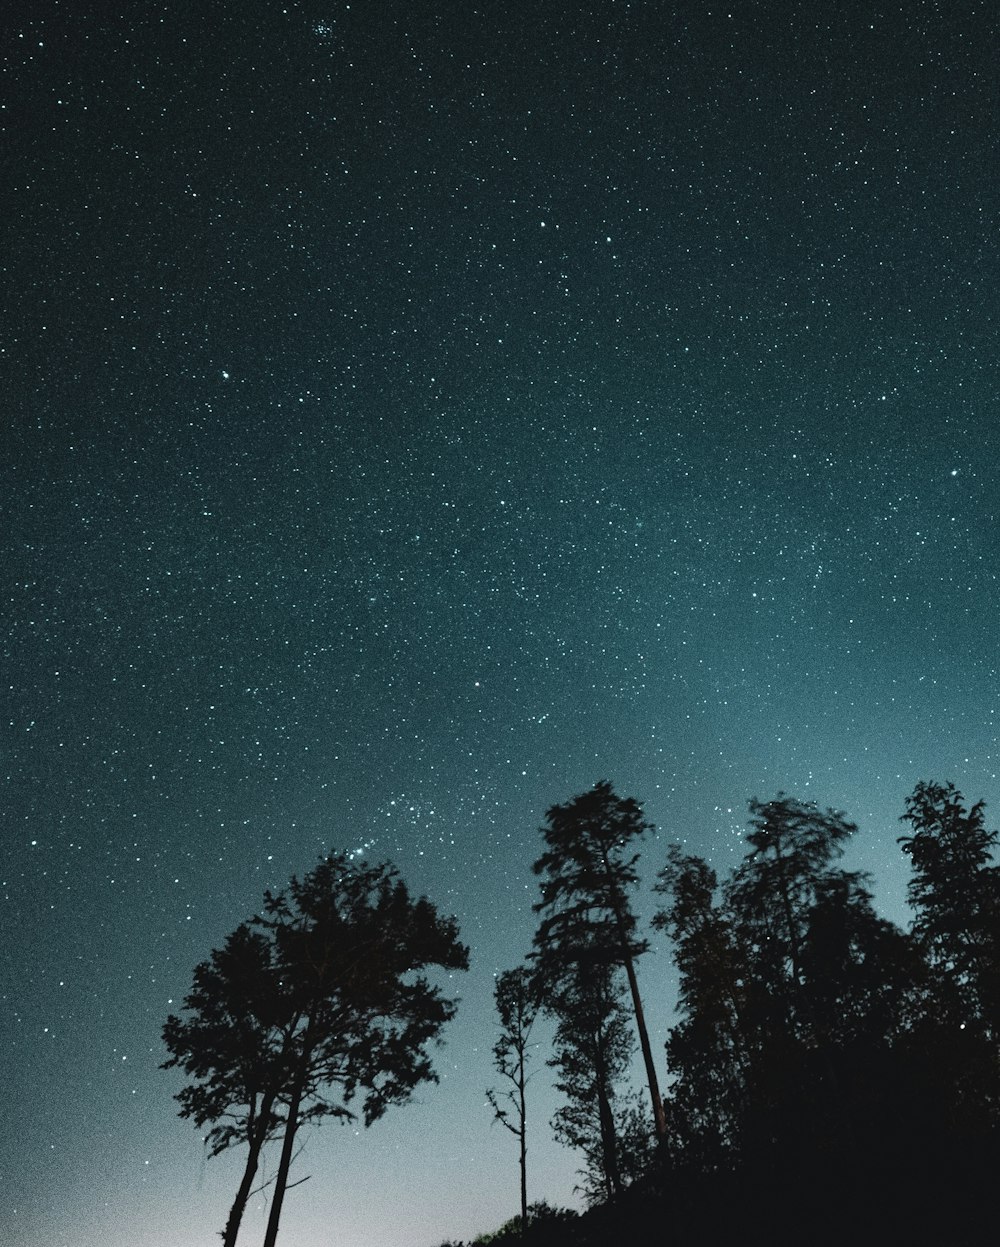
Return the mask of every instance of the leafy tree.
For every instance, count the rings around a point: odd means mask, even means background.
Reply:
[[[930,1003],[915,1029],[911,1058],[922,1076],[927,1131],[954,1155],[970,1155],[970,1148],[997,1159],[1000,1125],[1000,872],[993,861],[999,835],[986,827],[983,801],[967,807],[961,793],[950,783],[920,782],[908,799],[903,817],[913,830],[899,840],[913,867],[908,896],[914,910],[913,935],[929,964],[932,982]]]
[[[717,876],[706,862],[674,845],[669,848],[667,866],[659,873],[655,891],[667,899],[653,919],[653,927],[667,932],[673,942],[673,957],[680,973],[678,1008],[681,1020],[671,1029],[666,1043],[667,1065],[675,1079],[668,1105],[668,1144],[675,1161],[683,1156],[686,1166],[708,1170],[730,1158],[739,1144],[750,1051],[757,1039],[746,1031],[749,1023],[747,970],[744,953],[731,916],[719,900]]]
[[[783,985],[793,1020],[805,1026],[798,990],[802,982],[802,950],[810,913],[821,890],[837,877],[849,889],[859,884],[861,875],[836,870],[832,863],[842,855],[845,842],[858,829],[836,810],[821,811],[814,805],[780,794],[774,800],[762,803],[753,798],[749,803],[751,832],[746,836],[751,850],[727,887],[727,898],[745,936],[755,944],[760,958],[773,977],[773,986]]]
[[[623,1190],[629,1176],[622,1162],[620,1083],[627,1072],[635,1048],[618,969],[604,960],[580,961],[575,974],[562,979],[546,1003],[557,1019],[553,1056],[548,1062],[557,1072],[555,1087],[566,1100],[551,1122],[557,1139],[583,1154],[584,1194],[590,1203],[613,1198]]]
[[[664,1130],[663,1106],[635,971],[635,959],[648,949],[648,942],[637,935],[637,920],[627,897],[638,881],[634,843],[652,829],[635,798],[619,798],[608,781],[601,781],[589,791],[548,809],[542,831],[547,851],[534,863],[534,873],[542,876],[540,901],[533,907],[542,917],[534,941],[534,959],[542,974],[552,983],[568,973],[571,979],[578,974],[581,947],[594,965],[602,961],[610,967],[621,967],[625,972],[648,1083],[656,1135],[661,1138]]]
[[[635,1186],[650,1174],[658,1158],[657,1139],[651,1128],[643,1097],[637,1090],[627,1087],[616,1095],[613,1103],[618,1165],[622,1184],[627,1189]]]
[[[744,1122],[744,1145],[762,1149],[779,1146],[789,1153],[809,1147],[821,1119],[831,1148],[841,1139],[849,1146],[856,1145],[849,1094],[822,1023],[821,998],[828,987],[822,974],[807,975],[807,947],[820,904],[838,902],[841,908],[871,909],[861,873],[845,871],[835,864],[857,827],[842,814],[781,794],[770,802],[750,801],[749,853],[725,888],[725,900],[748,971],[743,1033],[751,1039]]]
[[[281,1148],[264,1247],[274,1247],[297,1134],[303,1125],[327,1117],[353,1118],[352,1101],[360,1092],[364,1122],[369,1126],[393,1104],[405,1102],[418,1083],[437,1080],[426,1050],[455,1012],[455,1005],[422,972],[433,965],[451,971],[468,968],[468,953],[452,920],[441,918],[427,899],[413,900],[391,866],[355,864],[343,855],[330,855],[301,880],[293,878],[286,892],[266,894],[263,914],[238,929],[223,951],[195,971],[195,989],[185,1002],[189,1018],[169,1017],[163,1035],[171,1056],[166,1065],[182,1067],[196,1082],[181,1092],[182,1114],[213,1122],[216,1151],[235,1142],[249,1142],[255,1170],[263,1142],[280,1134]],[[233,1244],[253,1175],[249,1161],[224,1237],[227,1247]],[[262,976],[251,990],[244,982],[247,965],[258,967]],[[245,956],[236,963],[229,954],[230,944]]]
[[[982,800],[966,809],[962,795],[954,785],[920,782],[907,800],[903,821],[910,822],[912,833],[899,839],[911,861],[913,874],[907,892],[915,914],[913,931],[934,967],[942,972],[954,997],[951,1012],[960,1014],[957,1023],[981,1027],[995,1039],[1000,1025],[1000,872],[992,862],[999,835],[986,829]]]
[[[494,1111],[495,1118],[518,1138],[520,1178],[521,1225],[526,1227],[528,1222],[526,1148],[526,1064],[530,1033],[540,1006],[531,973],[524,966],[500,973],[495,984],[495,1003],[502,1031],[492,1051],[496,1070],[511,1084],[501,1095],[492,1089],[487,1090],[487,1098]]]
[[[863,876],[835,865],[854,826],[840,814],[781,795],[769,803],[750,802],[749,854],[721,889],[707,864],[674,848],[657,887],[669,900],[654,922],[672,937],[681,978],[680,1019],[667,1040],[668,1064],[675,1077],[670,1106],[671,1142],[688,1163],[703,1170],[747,1164],[796,1164],[822,1151],[826,1165],[843,1163],[871,1140],[871,1115],[888,1116],[900,1097],[887,1072],[913,1021],[920,963],[907,936],[875,914]]]
[[[177,1094],[181,1116],[192,1118],[198,1127],[212,1123],[206,1137],[212,1157],[237,1144],[249,1144],[244,1172],[222,1236],[226,1247],[234,1246],[265,1143],[276,1136],[285,1120],[277,1095],[284,1076],[291,1018],[287,1015],[270,940],[245,922],[227,937],[223,947],[195,968],[193,989],[184,1002],[190,1018],[168,1017],[163,1033],[165,1044],[173,1055],[163,1067],[179,1066],[196,1080]]]

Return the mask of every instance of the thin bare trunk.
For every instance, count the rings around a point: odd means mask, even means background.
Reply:
[[[524,1049],[523,1044],[519,1051],[518,1072],[518,1097],[520,1157],[521,1234],[526,1233],[528,1212],[527,1207],[526,1158],[526,1125],[525,1068]]]

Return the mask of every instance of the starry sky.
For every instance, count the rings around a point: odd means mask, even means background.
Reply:
[[[457,916],[473,962],[437,1063],[442,1080],[366,1132],[332,1122],[310,1135],[282,1221],[295,1247],[422,1247],[492,1229],[517,1210],[516,1143],[489,1119],[493,976],[528,950],[543,811],[604,778],[642,801],[658,832],[645,846],[642,914],[667,842],[680,839],[724,870],[738,861],[747,798],[784,791],[843,809],[860,824],[850,861],[875,873],[882,911],[902,921],[906,876],[897,820],[917,779],[949,780],[997,810],[998,167],[995,6],[958,0],[628,2],[143,0],[119,8],[34,0],[6,20],[2,43],[0,583],[3,607],[0,1037],[7,1102],[0,1124],[0,1239],[17,1247],[196,1247],[220,1230],[238,1179],[239,1158],[206,1161],[195,1128],[177,1118],[159,1028],[189,989],[193,967],[273,889],[332,849],[396,862],[409,884]],[[553,1097],[540,1070],[530,1113],[530,1196],[572,1205],[575,1161],[546,1139]],[[658,1049],[674,1005],[668,948],[658,942],[639,968]],[[264,1203],[256,1198],[243,1225],[248,1243],[263,1236]]]

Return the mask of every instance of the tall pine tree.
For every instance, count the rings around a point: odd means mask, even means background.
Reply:
[[[638,882],[636,842],[652,829],[635,798],[619,798],[608,781],[600,781],[590,790],[548,810],[542,831],[547,851],[534,863],[534,872],[541,877],[541,899],[533,908],[542,916],[534,941],[534,959],[551,981],[579,964],[582,949],[594,965],[603,960],[609,967],[620,967],[625,973],[648,1084],[655,1135],[660,1139],[664,1132],[663,1107],[635,969],[635,960],[648,949],[648,941],[638,936],[636,919],[628,897]]]

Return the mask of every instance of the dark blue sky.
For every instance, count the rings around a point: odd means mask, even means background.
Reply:
[[[746,798],[784,791],[843,809],[861,824],[852,857],[876,874],[882,908],[905,920],[898,817],[917,779],[952,780],[997,807],[998,333],[996,18],[991,4],[620,3],[142,4],[100,18],[57,0],[37,0],[9,22],[3,57],[4,192],[0,340],[5,438],[0,499],[5,680],[0,1038],[12,1096],[0,1128],[1,1238],[20,1247],[194,1247],[221,1227],[237,1178],[227,1160],[204,1163],[195,1129],[176,1119],[159,1027],[187,990],[193,967],[274,888],[333,848],[394,860],[409,883],[458,917],[474,961],[439,1064],[443,1082],[362,1135],[331,1124],[311,1137],[283,1222],[289,1243],[420,1247],[490,1229],[517,1210],[516,1157],[484,1105],[493,1036],[491,977],[527,951],[543,811],[604,777],[641,801],[660,831],[643,855],[648,886],[674,838],[725,868],[738,859]],[[531,1196],[571,1203],[575,1160],[547,1144],[545,1071],[535,1079]],[[660,944],[641,969],[659,1046],[673,1006],[668,950]],[[247,1241],[263,1232],[259,1208],[247,1218]]]

